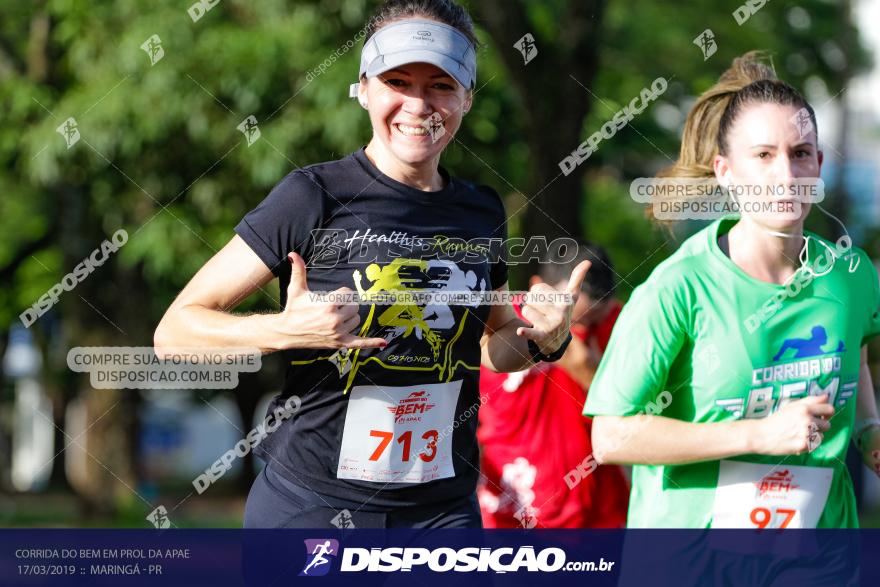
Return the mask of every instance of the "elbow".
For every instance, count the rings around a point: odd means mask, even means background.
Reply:
[[[493,373],[503,374],[510,372],[500,368],[493,363],[491,359],[486,358],[481,360],[481,366],[487,369]]]

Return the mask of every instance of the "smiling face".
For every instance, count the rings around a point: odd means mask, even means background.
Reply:
[[[797,203],[791,193],[793,180],[800,178],[819,178],[823,156],[817,145],[815,129],[812,125],[799,127],[797,123],[800,107],[770,103],[756,103],[746,106],[736,118],[726,139],[726,154],[715,156],[714,167],[716,177],[721,185],[729,185],[735,198],[742,206],[742,217],[769,231],[790,232],[802,229],[804,219],[810,211],[810,203]],[[767,193],[767,185],[786,187],[783,194],[773,195]],[[790,212],[800,206],[800,214]]]
[[[362,104],[366,103],[373,131],[373,138],[370,145],[386,165],[396,166],[406,169],[419,168],[432,165],[436,169],[440,155],[460,126],[463,115],[471,106],[471,92],[462,87],[456,80],[440,68],[428,63],[409,63],[360,82],[359,97]],[[444,129],[430,134],[427,121],[435,112]]]

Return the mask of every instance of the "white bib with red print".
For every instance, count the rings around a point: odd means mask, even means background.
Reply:
[[[816,528],[825,506],[833,477],[833,469],[827,467],[795,466],[783,464],[771,465],[722,460],[720,466],[718,484],[716,488],[711,528]]]
[[[357,386],[352,389],[347,409],[337,471],[337,478],[387,483],[408,483],[417,484],[455,476],[452,458],[452,442],[455,412],[462,381],[408,386]]]

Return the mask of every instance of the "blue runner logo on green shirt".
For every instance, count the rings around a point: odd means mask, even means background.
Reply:
[[[836,408],[842,406],[856,393],[857,379],[840,385],[841,356],[846,350],[842,340],[831,350],[823,350],[829,343],[827,331],[823,326],[817,325],[811,328],[810,337],[800,338],[795,337],[784,339],[772,360],[772,364],[753,369],[751,386],[746,397],[739,397],[715,400],[717,406],[733,414],[735,418],[762,418],[768,416],[789,402],[811,395],[828,394],[828,402]],[[790,355],[790,359],[780,362],[786,355]]]
[[[788,349],[794,349],[796,352],[794,358],[798,359],[816,356],[826,353],[822,348],[829,341],[824,326],[818,325],[812,328],[811,333],[811,337],[803,339],[797,338],[786,339],[781,346],[779,351],[773,358],[774,362],[779,361]],[[835,353],[841,353],[845,352],[845,346],[842,340],[839,343]]]

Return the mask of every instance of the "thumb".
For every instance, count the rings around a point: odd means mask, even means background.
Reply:
[[[307,284],[307,272],[305,264],[301,256],[294,252],[290,252],[287,257],[291,264],[291,276],[287,291],[287,297],[288,301],[309,291]]]
[[[571,275],[567,286],[566,291],[573,296],[576,296],[579,292],[582,284],[592,264],[591,261],[584,260],[575,267]]]

